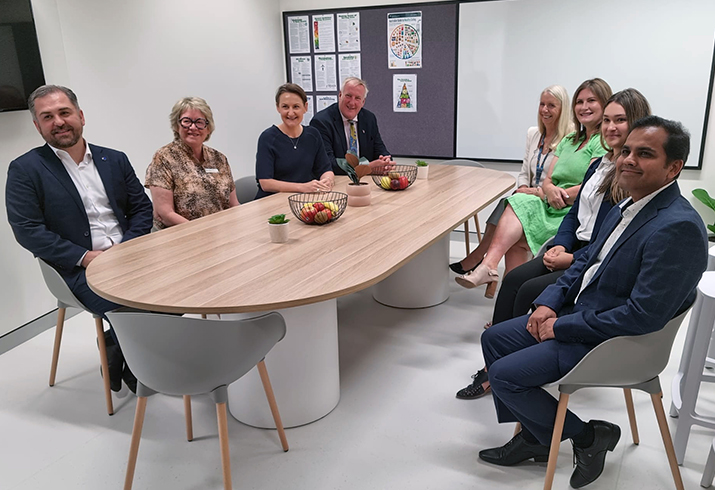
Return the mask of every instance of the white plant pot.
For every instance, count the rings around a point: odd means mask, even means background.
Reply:
[[[428,177],[429,166],[417,166],[417,179],[427,179]]]
[[[268,223],[271,242],[276,243],[284,243],[288,241],[288,227],[289,223],[274,224]]]

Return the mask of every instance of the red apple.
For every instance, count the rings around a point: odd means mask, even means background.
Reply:
[[[325,209],[325,205],[321,202],[317,202],[313,204],[313,206],[318,212],[323,210]]]
[[[303,221],[307,223],[311,223],[314,221],[317,211],[313,205],[305,205],[301,210],[300,216]]]
[[[390,188],[393,190],[398,190],[401,188],[399,179],[392,179],[390,182]]]
[[[406,176],[402,175],[404,176],[400,176],[398,180],[400,185],[399,189],[402,189],[400,190],[407,188],[409,185],[409,180]]]

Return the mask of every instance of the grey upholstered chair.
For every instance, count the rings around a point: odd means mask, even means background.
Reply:
[[[447,160],[439,163],[449,165],[456,165],[469,166],[481,168],[486,168],[483,164],[472,160],[457,159],[453,160]],[[464,236],[466,252],[467,257],[470,253],[469,224],[469,218],[464,223]],[[481,230],[477,212],[473,216],[476,229],[478,243],[481,243]]]
[[[113,415],[113,405],[111,393],[107,355],[102,318],[90,312],[74,295],[58,272],[44,260],[38,258],[41,271],[47,287],[53,296],[57,299],[58,313],[49,383],[52,388],[55,383],[58,361],[65,317],[67,308],[72,307],[84,310],[92,314],[95,320],[96,331],[103,377],[105,396],[108,414]]]
[[[674,339],[687,311],[668,322],[662,330],[643,335],[616,337],[603,342],[591,351],[572,369],[563,378],[547,386],[558,386],[560,396],[550,450],[544,489],[550,490],[552,486],[565,418],[569,396],[579,389],[590,387],[616,387],[625,389],[624,391],[634,445],[639,443],[631,390],[636,389],[650,394],[676,488],[680,490],[684,488],[662,402],[662,391],[659,379],[659,375],[668,363]]]
[[[286,329],[282,316],[274,312],[244,320],[210,320],[132,311],[115,310],[107,315],[121,344],[126,361],[137,378],[137,404],[124,489],[131,490],[148,396],[158,393],[183,396],[187,413],[187,439],[192,439],[189,396],[208,393],[216,404],[224,483],[226,489],[232,489],[226,412],[227,386],[244,375],[257,365],[284,451],[288,451],[288,444],[263,359],[276,343],[284,337]]]
[[[244,204],[254,200],[258,190],[256,178],[253,176],[247,176],[240,178],[235,181],[236,193],[239,203]]]

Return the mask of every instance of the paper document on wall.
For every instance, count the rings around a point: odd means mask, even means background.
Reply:
[[[336,77],[336,56],[334,55],[315,55],[315,75],[316,91],[337,91],[338,89]]]
[[[393,112],[417,112],[417,75],[411,74],[407,75],[393,75]]]
[[[303,126],[308,126],[310,122],[314,115],[313,95],[308,95],[307,98],[307,110],[305,114],[304,115],[302,123]]]
[[[290,54],[305,53],[310,53],[310,40],[309,17],[305,16],[288,17],[287,19],[289,35],[289,48]]]
[[[334,19],[333,14],[325,14],[323,15],[316,15],[312,16],[313,26],[313,31],[314,53],[326,53],[335,52]]]
[[[389,69],[410,68],[422,68],[422,12],[405,12],[397,13],[387,14],[387,31],[388,65]]]
[[[319,112],[333,104],[338,102],[338,98],[334,95],[316,95],[316,102],[315,113]]]
[[[348,77],[354,77],[361,78],[361,55],[358,53],[353,53],[351,54],[339,54],[339,60],[340,84],[342,84],[343,80]]]
[[[337,14],[338,40],[338,51],[342,52],[355,51],[360,51],[360,15],[358,11],[354,13],[341,13]]]
[[[313,92],[312,69],[311,56],[291,56],[291,82],[299,85],[307,92]]]

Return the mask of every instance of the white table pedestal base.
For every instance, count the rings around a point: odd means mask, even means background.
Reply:
[[[331,412],[337,405],[340,395],[337,318],[336,299],[304,306],[277,310],[284,317],[287,327],[286,336],[266,356],[265,361],[284,427],[295,427],[316,421]],[[228,387],[228,405],[231,415],[242,423],[259,428],[276,428],[257,369],[255,368]],[[222,315],[222,318],[245,318],[256,316],[257,313],[231,315]]]
[[[441,239],[397,270],[391,275],[373,287],[373,298],[378,302],[387,306],[399,308],[424,308],[434,306],[445,302],[449,297],[449,233]]]

